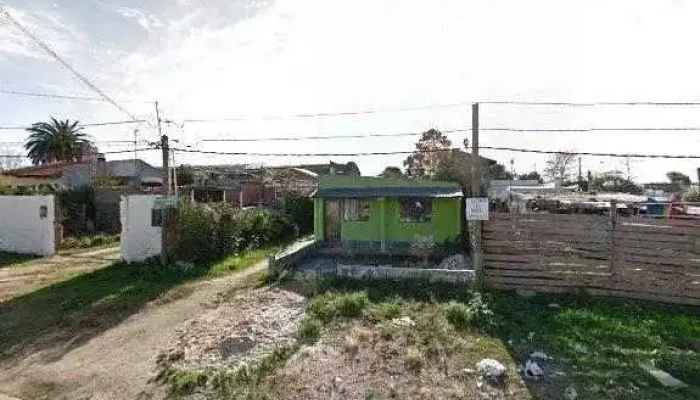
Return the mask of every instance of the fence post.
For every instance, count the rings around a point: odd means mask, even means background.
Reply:
[[[617,222],[617,200],[610,200],[610,212],[609,216],[611,229],[610,236],[611,245],[609,265],[611,276],[614,281],[618,281],[618,276],[617,271],[615,265],[616,243],[615,237]]]

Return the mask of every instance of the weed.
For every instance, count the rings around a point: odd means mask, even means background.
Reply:
[[[488,332],[493,330],[497,325],[494,311],[492,310],[488,299],[479,292],[474,292],[472,296],[466,304],[453,301],[449,303],[445,306],[445,313],[449,322],[453,324],[456,328],[463,329],[469,326]]]
[[[337,317],[346,318],[355,318],[361,316],[363,311],[370,302],[366,292],[353,292],[351,293],[326,293],[315,297],[309,309],[309,313],[315,316],[323,322],[328,323]]]
[[[373,322],[379,322],[385,320],[390,320],[401,316],[405,308],[405,303],[399,298],[389,301],[369,304],[367,319]]]
[[[176,370],[172,372],[167,379],[170,393],[177,394],[187,394],[192,393],[195,389],[206,386],[208,379],[208,375],[201,371]]]
[[[311,317],[306,317],[301,320],[298,327],[297,336],[298,340],[304,343],[315,343],[320,337],[322,329],[322,322],[315,318]]]

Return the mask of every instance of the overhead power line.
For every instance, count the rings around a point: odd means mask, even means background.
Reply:
[[[561,129],[553,128],[555,129],[545,128],[541,129],[533,128],[522,128],[499,127],[497,128],[480,128],[481,131],[494,131],[517,132],[575,132],[618,131],[700,131],[700,127],[625,127],[603,128],[585,128]]]
[[[73,74],[82,82],[106,101],[128,116],[133,121],[139,120],[125,108],[120,105],[93,83],[64,60],[46,43],[39,38],[15,19],[1,4],[0,6],[0,13],[4,14],[7,19],[23,33],[48,54],[56,61]]]
[[[79,126],[82,127],[109,126],[110,125],[120,125],[133,124],[147,122],[144,118],[139,120],[112,121],[108,122],[88,123],[80,123]],[[0,130],[25,130],[31,127],[31,125],[24,126],[0,126]]]
[[[254,137],[232,138],[216,138],[202,139],[201,142],[254,142],[277,141],[290,141],[313,140],[333,140],[340,139],[384,137],[395,137],[418,136],[422,135],[422,133],[412,132],[406,132],[402,133],[376,134],[343,134],[330,136],[328,135],[322,135],[300,136],[296,135],[288,137]],[[445,133],[466,132],[471,130],[469,129],[450,129],[448,130],[440,130],[440,132]]]
[[[150,147],[143,147],[145,148],[135,149],[124,150],[108,151],[102,151],[98,153],[106,155],[115,154],[130,153],[136,151],[140,152],[144,151],[148,151],[157,150],[157,149]],[[7,158],[29,158],[25,155],[9,154],[0,154],[0,157]]]
[[[401,112],[426,110],[430,109],[451,108],[468,106],[473,102],[460,102],[458,103],[448,103],[417,106],[406,107],[386,108],[369,109],[352,111],[319,113],[307,113],[284,115],[243,116],[234,116],[218,118],[190,118],[182,120],[185,123],[204,123],[215,122],[242,121],[254,119],[268,120],[289,119],[294,119],[335,117],[363,115],[380,113]]]
[[[278,153],[256,152],[233,152],[211,151],[177,148],[173,148],[173,150],[185,153],[192,153],[218,155],[245,156],[276,157],[311,157],[320,156],[335,157],[358,156],[379,156],[409,154],[420,153],[430,153],[460,150],[455,148],[430,150],[424,150],[376,152],[340,153]],[[563,154],[589,156],[620,157],[625,158],[656,158],[679,159],[700,159],[700,155],[681,155],[659,154],[623,153],[585,152],[560,151],[491,146],[480,146],[480,149],[487,150],[546,154]]]
[[[700,102],[656,102],[652,101],[610,102],[549,102],[527,101],[484,101],[479,104],[502,105],[511,105],[534,106],[560,106],[583,107],[608,106],[700,106]]]
[[[0,89],[0,93],[29,97],[50,98],[70,100],[80,101],[103,102],[108,101],[103,98],[97,97],[93,97],[82,95],[65,95],[49,93],[32,92],[22,91],[7,89]],[[125,100],[121,99],[120,102],[126,102],[150,104],[151,102],[135,100]]]

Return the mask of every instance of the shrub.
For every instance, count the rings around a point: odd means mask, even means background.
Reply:
[[[322,323],[318,319],[311,317],[306,317],[300,321],[297,333],[297,337],[301,342],[308,343],[315,343],[320,337],[322,329]]]
[[[331,322],[335,318],[339,317],[346,318],[355,318],[361,316],[363,311],[370,303],[369,298],[366,292],[355,292],[351,293],[326,293],[316,297],[311,305],[309,309],[310,314],[315,316],[325,323]]]
[[[296,194],[288,194],[284,199],[284,212],[297,227],[301,234],[307,234],[313,232],[314,212],[314,207],[312,199],[307,196],[304,196]]]
[[[479,292],[474,292],[467,303],[463,303],[452,301],[445,306],[445,314],[449,322],[457,328],[464,328],[468,326],[472,326],[485,331],[489,331],[496,327],[495,314],[491,308],[490,303],[488,298]]]
[[[297,237],[298,231],[288,217],[263,209],[237,210],[226,204],[199,204],[193,203],[181,205],[177,211],[174,238],[173,254],[178,260],[199,263],[208,263],[221,258],[226,255],[247,249],[285,242]]]

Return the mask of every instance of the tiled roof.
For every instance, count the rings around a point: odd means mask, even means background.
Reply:
[[[3,174],[7,176],[41,178],[54,178],[61,177],[65,171],[73,167],[83,165],[87,165],[87,163],[67,162],[61,162],[59,163],[54,163],[34,166],[15,169],[13,170],[4,171]]]

